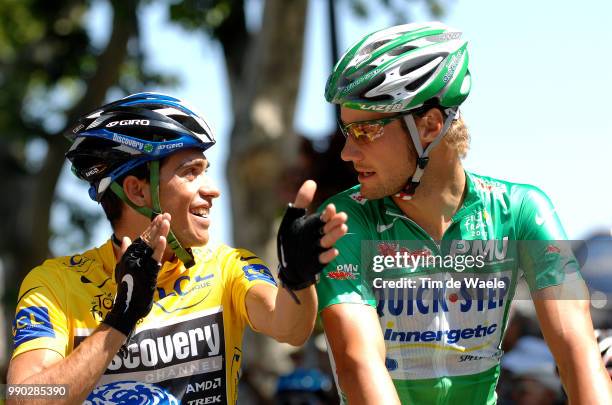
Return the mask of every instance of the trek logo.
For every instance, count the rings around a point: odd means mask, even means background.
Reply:
[[[359,274],[359,265],[351,264],[341,264],[336,266],[336,271],[331,271],[327,273],[327,278],[334,280],[346,280],[350,279],[352,280],[356,279]]]
[[[131,120],[127,120],[113,121],[107,124],[106,127],[113,127],[117,125],[121,126],[136,125],[146,126],[150,125],[150,120],[145,120],[133,119]]]
[[[222,402],[221,395],[217,395],[215,396],[211,396],[204,398],[193,400],[186,401],[188,405],[202,405],[220,403]]]
[[[380,289],[376,291],[378,298],[377,312],[381,317],[388,314],[394,316],[404,315],[411,316],[415,315],[445,312],[458,307],[459,312],[464,313],[474,310],[481,312],[503,307],[510,284],[510,280],[508,276],[503,276],[498,279],[504,282],[504,287],[492,288],[468,288],[464,282],[457,293],[447,293],[446,288],[432,288],[426,287],[394,289],[386,290]]]
[[[15,348],[24,343],[30,340],[43,337],[48,337],[55,338],[55,333],[51,323],[48,308],[34,306],[24,308],[18,311],[13,322],[13,339]]]
[[[506,259],[508,252],[508,236],[504,236],[502,240],[453,240],[450,247],[450,256],[463,255],[470,255],[473,257],[482,257],[486,262],[501,261]]]
[[[168,365],[205,357],[217,356],[221,354],[223,335],[222,326],[217,323],[196,327],[153,338],[148,337],[141,339],[134,337],[131,341],[138,341],[127,345],[128,355],[126,358],[116,354],[108,367],[108,371],[119,371],[125,372],[131,369],[145,369]]]
[[[466,340],[474,338],[483,338],[492,335],[496,332],[498,326],[496,323],[489,325],[478,325],[474,328],[453,329],[445,330],[407,331],[393,330],[394,322],[388,322],[384,334],[384,340],[392,342],[444,342],[450,344],[454,344],[462,340]]]

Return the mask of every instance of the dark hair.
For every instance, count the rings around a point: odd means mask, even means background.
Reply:
[[[125,204],[109,187],[104,193],[100,201],[102,207],[108,220],[113,228],[115,227],[117,221],[120,220]],[[134,176],[139,179],[148,181],[150,174],[148,162],[131,170],[127,173],[116,180],[117,183],[122,186],[124,181],[127,176]]]

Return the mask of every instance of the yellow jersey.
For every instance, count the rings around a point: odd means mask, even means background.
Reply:
[[[164,264],[159,273],[152,311],[139,322],[126,345],[127,351],[114,357],[85,403],[120,402],[148,398],[150,403],[219,404],[237,403],[237,387],[242,357],[241,347],[244,328],[249,322],[246,309],[245,299],[248,289],[257,284],[277,284],[268,268],[259,258],[249,251],[222,245],[216,248],[193,248],[196,264],[187,270],[178,259]],[[101,246],[77,255],[50,259],[30,272],[21,285],[13,328],[14,356],[35,349],[51,349],[65,358],[96,329],[112,306],[117,286],[114,279],[115,259],[111,240]]]

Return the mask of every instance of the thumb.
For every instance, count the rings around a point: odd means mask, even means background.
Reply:
[[[297,208],[307,208],[311,203],[314,197],[316,191],[317,185],[313,180],[306,180],[302,185],[298,191],[293,205]]]

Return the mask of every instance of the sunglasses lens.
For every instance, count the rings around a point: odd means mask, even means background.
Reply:
[[[355,123],[346,127],[346,132],[348,132],[355,140],[365,142],[371,142],[383,135],[384,128],[383,125],[376,123]]]

